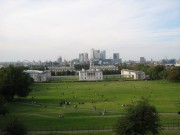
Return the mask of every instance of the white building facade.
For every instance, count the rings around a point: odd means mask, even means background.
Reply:
[[[45,82],[50,80],[51,78],[51,73],[47,71],[32,70],[28,70],[24,71],[24,72],[29,74],[32,79],[33,77],[34,82]]]
[[[83,71],[79,71],[79,80],[82,81],[94,81],[103,80],[103,75],[102,71],[90,70],[81,70]]]
[[[124,69],[122,69],[121,72],[121,76],[123,77],[130,78],[134,78],[136,80],[144,80],[145,78],[145,73],[143,71],[139,71]]]
[[[180,67],[180,61],[176,61],[176,62],[175,66],[178,67]]]

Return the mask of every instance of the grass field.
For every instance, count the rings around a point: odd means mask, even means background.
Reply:
[[[92,128],[96,129],[101,128],[112,128],[112,126],[117,120],[125,111],[126,105],[134,103],[142,97],[148,98],[151,104],[155,106],[160,114],[162,126],[180,126],[180,117],[177,113],[180,109],[180,83],[172,83],[165,81],[106,81],[104,82],[72,82],[50,83],[37,83],[32,86],[32,91],[28,97],[24,99],[20,98],[14,103],[9,103],[8,105],[10,112],[6,117],[0,116],[0,125],[2,128],[4,124],[9,119],[13,117],[17,117],[23,121],[27,126],[33,130],[38,130],[59,129],[63,130],[80,129],[85,129]],[[66,101],[70,102],[70,105],[61,105],[60,103]],[[58,118],[61,114],[64,118]],[[105,114],[101,113],[106,110]]]
[[[101,132],[93,133],[89,132],[83,133],[63,133],[65,134],[61,133],[53,133],[55,132],[47,134],[45,135],[117,135],[115,133],[111,132]],[[165,130],[161,132],[160,131],[160,135],[179,135],[179,130]],[[42,133],[38,134],[35,135],[42,135]],[[30,132],[30,135],[34,135],[34,133],[31,134]]]

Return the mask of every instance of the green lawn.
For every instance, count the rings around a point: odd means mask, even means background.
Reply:
[[[64,100],[65,101],[70,101],[71,105],[66,107],[72,108],[74,104],[77,104],[79,108],[83,108],[92,109],[92,106],[96,106],[96,108],[102,110],[102,109],[113,110],[124,112],[124,108],[120,106],[123,104],[129,104],[133,101],[139,100],[142,96],[143,97],[149,98],[152,104],[156,106],[159,112],[177,112],[180,108],[180,104],[178,104],[180,101],[180,83],[171,83],[163,81],[123,81],[119,82],[82,82],[60,83],[38,84],[33,85],[33,90],[29,98],[25,101],[31,103],[33,96],[36,102],[41,104],[45,104],[49,106],[59,106],[59,102]],[[84,102],[84,104],[78,104],[80,102]]]
[[[98,132],[94,133],[90,132],[82,133],[72,133],[74,132],[70,133],[53,133],[55,132],[47,134],[45,135],[117,135],[115,133],[111,132]],[[161,132],[160,135],[179,135],[180,131],[178,130],[165,130]],[[38,133],[40,134],[35,134],[38,135],[43,135],[43,133]],[[31,135],[35,135],[32,133],[28,134]]]
[[[157,109],[160,114],[161,122],[163,126],[173,125],[177,126],[180,122],[180,117],[177,113],[180,109],[180,83],[172,83],[165,81],[105,81],[103,82],[72,82],[50,83],[37,83],[32,86],[32,91],[28,97],[24,99],[20,98],[14,103],[9,103],[8,106],[11,113],[5,117],[0,116],[0,127],[2,127],[9,119],[13,117],[17,117],[23,121],[28,127],[34,130],[49,130],[47,129],[71,130],[72,128],[77,129],[100,128],[111,128],[113,124],[117,121],[118,117],[121,117],[125,111],[126,107],[121,106],[123,105],[127,105],[137,101],[142,97],[148,98],[151,104],[155,105]],[[61,108],[59,103],[63,101],[67,101],[71,103],[71,104]],[[103,117],[102,112],[104,109],[108,111]],[[65,118],[59,118],[59,115],[63,115]],[[78,105],[76,109],[74,109],[74,105]],[[96,111],[94,108],[95,105]]]

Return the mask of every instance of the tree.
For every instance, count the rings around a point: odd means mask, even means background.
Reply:
[[[176,67],[169,69],[167,72],[167,77],[166,75],[167,80],[172,81],[176,81],[180,80],[180,67]]]
[[[156,66],[152,69],[152,73],[151,74],[152,79],[158,80],[163,79],[164,75],[163,77],[163,72],[165,69],[166,68],[162,65],[158,65]]]
[[[6,105],[6,101],[0,96],[0,115],[1,115],[5,116],[8,112],[9,114],[9,112]]]
[[[1,68],[0,84],[1,82],[0,93],[1,91],[0,95],[5,96],[3,97],[10,101],[12,101],[13,100],[15,95],[23,97],[25,97],[29,94],[30,90],[29,86],[31,85],[33,81],[31,77],[27,73],[23,72],[23,68],[22,67],[18,67],[10,66],[9,67],[2,69]]]
[[[119,135],[138,135],[136,134],[144,135],[148,133],[157,134],[159,133],[160,127],[160,121],[159,116],[157,112],[155,107],[149,104],[148,100],[142,98],[138,103],[134,105],[130,105],[127,109],[127,113],[118,120],[115,126],[115,132]]]
[[[0,97],[2,93],[3,80],[4,76],[3,71],[4,70],[0,69]]]
[[[15,118],[15,119],[10,120],[7,124],[4,129],[5,135],[26,135],[27,133],[27,128],[22,122]]]
[[[82,70],[83,69],[87,70],[91,67],[90,66],[89,64],[77,64],[75,65],[74,66],[75,70]]]

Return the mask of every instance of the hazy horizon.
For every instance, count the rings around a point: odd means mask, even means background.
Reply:
[[[166,58],[171,59],[171,58],[180,59],[180,1],[178,0],[153,0],[149,1],[137,0],[51,0],[53,1],[45,0],[0,0],[0,62],[20,61],[27,60],[31,61],[33,60],[37,61],[39,60],[43,61],[50,60],[55,61],[60,55],[63,59],[70,60],[78,57],[80,53],[89,53],[92,48],[99,50],[106,50],[107,58],[112,58],[113,53],[119,53],[123,61],[128,60],[139,60],[140,57],[144,57],[148,60],[158,60]]]

